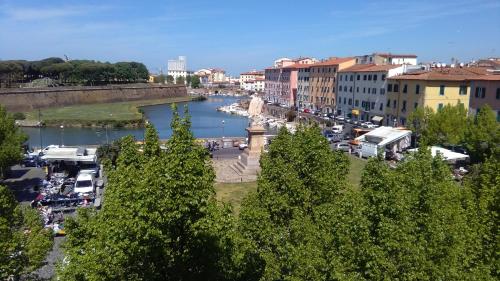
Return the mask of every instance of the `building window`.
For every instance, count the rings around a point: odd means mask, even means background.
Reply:
[[[381,80],[384,81],[386,80],[386,75],[384,74],[382,74]]]
[[[406,110],[406,101],[403,101],[402,104],[402,112],[405,112]]]
[[[344,96],[344,104],[348,103],[347,102],[347,100]]]
[[[339,75],[339,81],[342,81],[342,75]]]
[[[466,95],[467,93],[467,86],[465,85],[461,85],[459,91],[459,95]]]
[[[373,88],[372,90],[372,94],[376,94],[376,88]]]
[[[496,99],[499,100],[500,98],[500,88],[497,88],[496,93]]]
[[[403,93],[407,93],[407,89],[408,91],[407,87],[408,88],[406,83],[405,85],[404,83],[403,89]]]
[[[384,110],[383,109],[383,103],[380,103],[379,110],[380,111]]]
[[[360,75],[358,73],[357,78],[357,80],[360,80]]]
[[[363,80],[367,80],[367,75],[363,75]]]
[[[387,100],[387,105],[385,106],[390,107],[390,99]]]
[[[354,75],[350,75],[350,81],[353,81],[354,79]]]
[[[397,93],[398,91],[399,93],[399,85],[398,84],[394,84],[394,86],[393,91]]]
[[[368,88],[368,92],[370,95],[371,89],[371,88]]]
[[[348,103],[348,105],[352,105],[352,100],[353,99],[349,98]]]
[[[344,86],[344,92],[347,92],[347,86]]]
[[[359,93],[359,87],[357,87],[356,90],[357,93]],[[496,92],[499,93],[500,93],[500,91],[498,91]],[[497,94],[497,98],[498,98],[498,94]],[[499,90],[500,90],[500,88],[498,89]]]
[[[388,84],[387,87],[387,92],[392,92],[392,89],[393,85],[392,84]]]
[[[393,102],[393,108],[396,108],[397,102],[395,99]]]
[[[371,81],[372,79],[372,75],[368,75],[368,80]]]
[[[341,102],[342,98],[340,96],[338,99],[338,103],[341,104]]]
[[[482,89],[481,98],[485,99],[483,98],[485,98],[486,89],[484,86]]]
[[[440,88],[439,96],[440,94],[440,96],[444,96],[445,90],[445,85],[441,85]]]
[[[416,101],[414,104],[414,105],[415,110],[418,106],[418,103]]]
[[[443,106],[443,103],[439,103],[438,106],[437,110],[438,108],[438,110],[442,110]]]
[[[363,91],[363,93],[366,93],[366,88],[364,86]]]
[[[350,87],[349,92],[353,93],[351,92],[353,92],[353,87]]]
[[[420,94],[420,86],[418,83],[416,86],[415,92],[416,94]]]
[[[377,75],[373,75],[373,80],[376,81],[377,81]]]
[[[383,88],[380,89],[380,94],[383,95],[385,94],[385,89]]]
[[[375,106],[375,102],[372,102],[371,105],[371,110],[374,110]]]
[[[359,106],[359,100],[355,100],[355,105],[356,107]]]

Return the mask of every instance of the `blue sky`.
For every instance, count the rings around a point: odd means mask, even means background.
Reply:
[[[153,73],[166,68],[166,61],[179,55],[187,55],[189,68],[193,70],[206,67],[220,67],[235,75],[243,71],[271,66],[273,60],[280,57],[312,56],[318,58],[333,56],[349,56],[374,52],[413,53],[418,55],[420,61],[436,61],[449,62],[452,57],[465,61],[483,57],[500,56],[500,0],[431,0],[414,1],[352,0],[348,1],[320,0],[297,1],[293,0],[215,1],[176,1],[164,0],[126,1],[109,0],[93,1],[56,0],[46,1],[24,0],[0,0],[0,59],[37,59],[53,56],[62,57],[66,55],[72,59],[93,59],[112,62],[133,60],[144,62]]]

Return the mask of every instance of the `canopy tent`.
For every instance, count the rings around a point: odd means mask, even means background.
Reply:
[[[431,149],[431,153],[433,157],[435,157],[439,154],[442,158],[448,162],[453,163],[454,163],[458,161],[468,161],[470,157],[468,155],[456,152],[440,147],[436,146],[432,146]],[[414,149],[407,150],[410,152],[414,152],[418,151],[418,147]]]
[[[384,118],[384,117],[379,116],[375,116],[371,118],[372,122],[380,123]]]

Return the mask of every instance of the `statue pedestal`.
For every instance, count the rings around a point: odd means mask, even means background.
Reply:
[[[253,126],[246,129],[248,133],[249,146],[245,149],[237,163],[233,165],[233,169],[240,175],[256,175],[260,170],[260,165],[259,161],[265,142],[264,135],[266,131],[262,126]]]

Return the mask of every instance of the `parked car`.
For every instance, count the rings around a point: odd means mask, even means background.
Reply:
[[[338,121],[345,121],[345,118],[342,116],[337,116],[335,119]]]
[[[37,156],[33,155],[29,155],[25,157],[22,162],[21,165],[25,167],[37,167],[37,166],[39,159]]]
[[[246,143],[240,143],[238,147],[239,147],[239,150],[243,150],[248,147],[248,144]]]
[[[349,152],[350,146],[348,143],[340,142],[342,143],[335,144],[334,148],[335,150],[339,150],[347,152]]]
[[[79,173],[76,179],[74,188],[74,192],[77,193],[87,194],[95,192],[94,191],[95,183],[95,179],[92,173]]]
[[[370,122],[363,122],[365,123],[361,123],[361,126],[364,128],[376,128],[377,126]]]
[[[311,113],[311,110],[308,108],[306,108],[302,111],[305,113]]]
[[[338,133],[342,133],[343,129],[343,126],[341,125],[336,125],[332,127],[332,131],[335,133],[340,134]]]
[[[314,115],[319,116],[321,112],[320,110],[315,110],[313,113]]]

